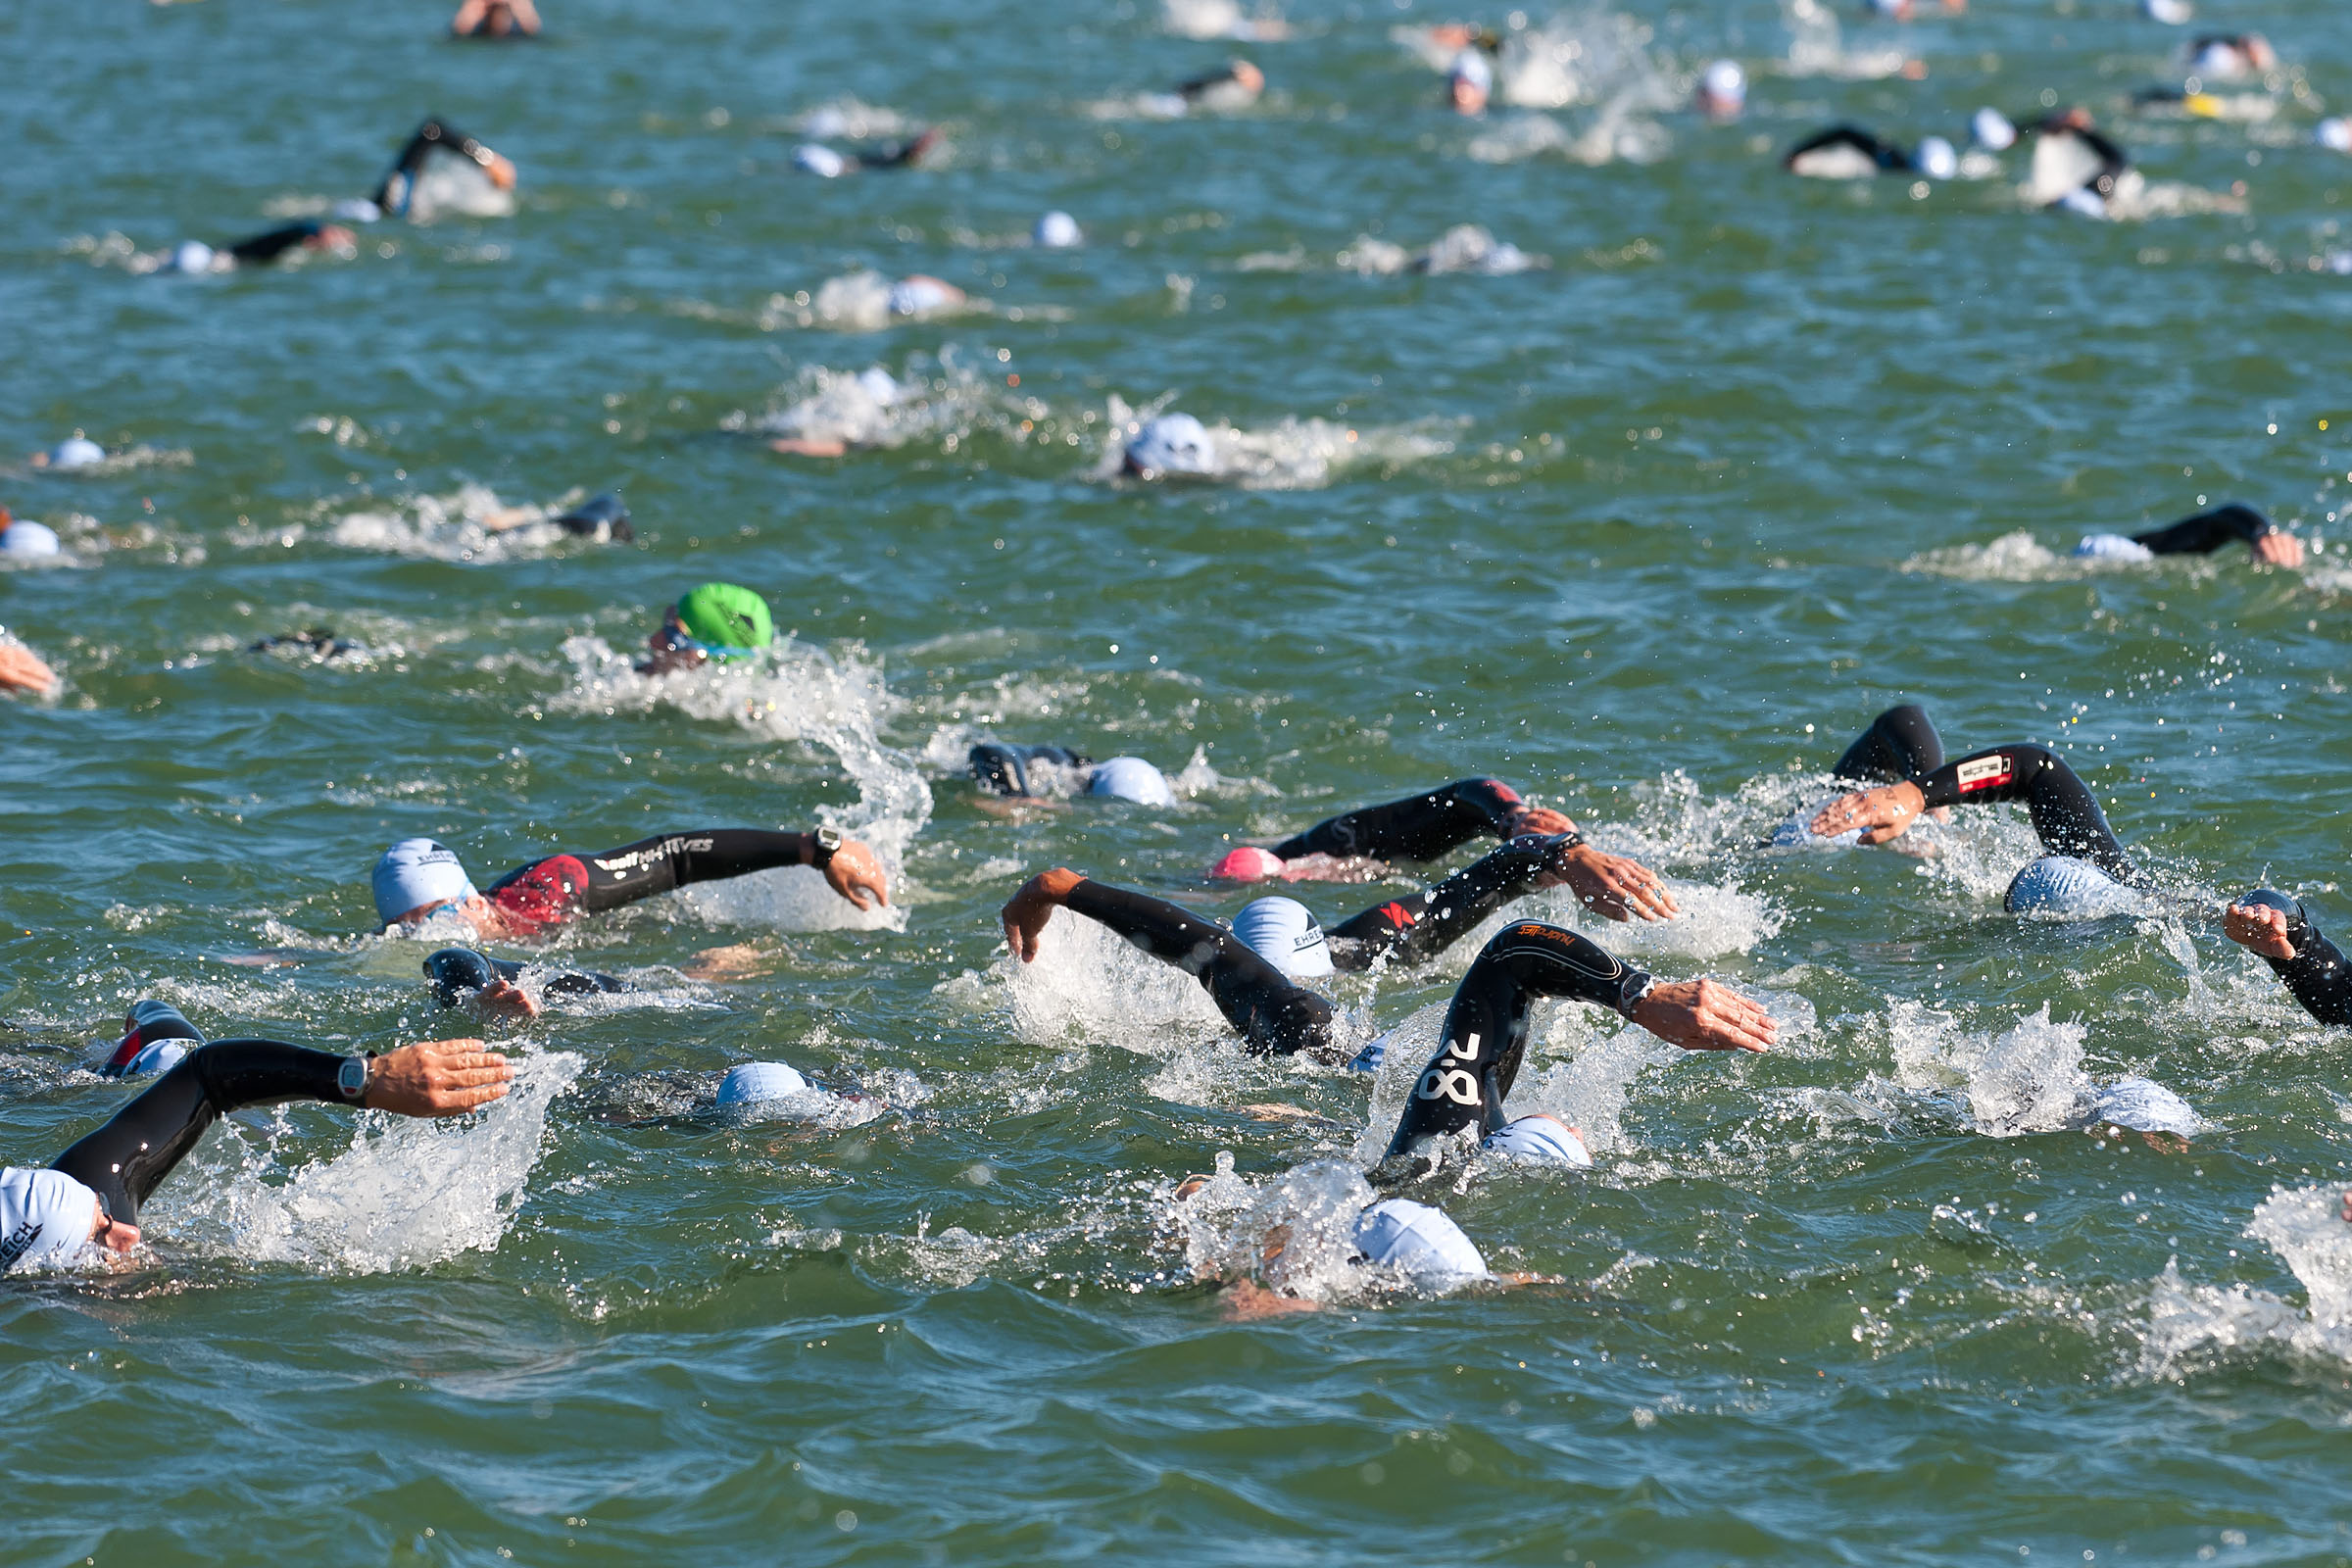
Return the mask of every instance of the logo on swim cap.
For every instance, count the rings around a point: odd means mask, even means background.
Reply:
[[[1312,913],[1296,900],[1280,896],[1256,899],[1237,914],[1231,927],[1236,939],[1288,977],[1318,977],[1333,974],[1334,968],[1325,935]]]
[[[86,1246],[98,1214],[98,1196],[90,1188],[60,1170],[12,1168],[0,1172],[0,1274],[19,1266],[62,1265],[72,1260]]]
[[[1174,796],[1165,778],[1156,767],[1142,759],[1131,757],[1116,757],[1097,765],[1088,779],[1088,795],[1121,799],[1147,806],[1163,807],[1174,805]]]
[[[379,918],[388,926],[409,912],[429,906],[462,902],[477,893],[453,851],[427,838],[413,838],[396,843],[382,854],[371,874],[371,889]]]
[[[1193,416],[1179,413],[1159,416],[1144,423],[1126,444],[1125,463],[1129,469],[1147,478],[1166,474],[1211,475],[1215,470],[1215,446],[1207,429]]]
[[[715,582],[699,586],[678,600],[674,612],[682,629],[715,659],[757,652],[767,647],[774,637],[770,608],[761,596],[740,585]]]

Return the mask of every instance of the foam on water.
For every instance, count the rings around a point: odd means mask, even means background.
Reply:
[[[2299,1308],[2275,1295],[2240,1284],[2219,1287],[2183,1280],[2175,1261],[2152,1283],[2138,1368],[2142,1375],[2181,1382],[2213,1363],[2239,1359],[2250,1353],[2287,1353],[2339,1365],[2352,1362],[2352,1227],[2341,1218],[2342,1183],[2278,1190],[2257,1208],[2244,1234],[2271,1247],[2305,1288],[2307,1303]]]
[[[1452,452],[1455,443],[1441,433],[1449,424],[1432,419],[1404,425],[1354,427],[1319,418],[1287,416],[1275,425],[1249,430],[1221,422],[1207,425],[1214,449],[1215,471],[1185,478],[1234,484],[1246,489],[1292,490],[1322,488],[1344,473],[1364,467],[1394,468]],[[1135,410],[1114,395],[1108,402],[1108,435],[1092,476],[1106,481],[1121,473],[1126,441],[1141,429],[1142,419],[1158,411],[1156,405]]]
[[[1008,1011],[1015,1037],[1036,1044],[1062,1044],[1076,1037],[1152,1055],[1163,1055],[1177,1040],[1231,1042],[1231,1029],[1197,978],[1141,951],[1100,923],[1059,909],[1044,931],[1037,959],[1023,965],[1006,953],[989,969],[986,984],[995,1005]]]
[[[371,1273],[426,1267],[470,1250],[495,1250],[527,1195],[527,1179],[543,1150],[549,1104],[577,1079],[585,1063],[576,1054],[552,1053],[519,1057],[511,1093],[475,1113],[451,1120],[419,1120],[365,1112],[346,1152],[332,1158],[281,1171],[271,1137],[257,1145],[232,1118],[160,1193],[144,1218],[172,1244],[252,1260],[288,1263],[323,1272]]]
[[[1820,76],[1848,80],[1880,80],[1902,73],[1908,62],[1900,49],[1845,49],[1841,27],[1832,7],[1823,0],[1782,0],[1782,18],[1790,34],[1786,70],[1790,76]]]
[[[950,350],[932,361],[917,357],[895,375],[879,367],[861,370],[807,368],[777,399],[783,405],[748,423],[764,436],[814,443],[840,443],[853,448],[894,449],[909,442],[967,437],[977,428],[1004,424],[1022,405],[1005,391],[1001,377],[984,376],[961,364]]]
[[[550,504],[506,505],[488,486],[468,482],[447,496],[418,495],[388,510],[364,510],[337,516],[325,529],[326,538],[343,549],[438,561],[454,564],[485,565],[544,557],[564,546],[593,548],[587,541],[568,534],[552,519],[581,498],[577,492]],[[300,540],[306,531],[299,523],[256,532],[240,542],[251,548],[276,548]]]
[[[1396,1281],[1386,1272],[1357,1261],[1354,1237],[1357,1218],[1377,1196],[1354,1166],[1331,1160],[1313,1161],[1256,1186],[1234,1174],[1231,1153],[1219,1152],[1215,1176],[1176,1207],[1188,1266],[1197,1278],[1256,1279],[1276,1291],[1317,1303],[1356,1298]]]

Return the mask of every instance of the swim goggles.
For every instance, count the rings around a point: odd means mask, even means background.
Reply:
[[[663,626],[650,639],[657,651],[680,651],[697,653],[711,661],[724,661],[756,657],[761,650],[704,642],[690,635],[672,619],[665,618]]]

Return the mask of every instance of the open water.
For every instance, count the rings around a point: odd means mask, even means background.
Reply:
[[[794,872],[636,906],[559,944],[646,989],[495,1033],[526,1057],[521,1091],[470,1122],[391,1128],[303,1107],[224,1126],[158,1198],[139,1266],[0,1292],[0,1558],[13,1563],[406,1562],[2330,1562],[2352,1553],[2352,1231],[2332,1216],[2352,1152],[2351,1050],[2218,933],[2220,897],[2267,877],[2345,925],[2347,341],[2346,159],[2310,142],[2321,106],[2352,103],[2352,33],[2328,0],[2199,0],[2206,24],[2268,32],[2282,68],[2224,121],[2133,113],[2135,88],[2180,77],[2183,36],[2112,0],[1991,0],[1906,25],[1725,0],[1477,17],[1552,48],[1523,106],[1465,122],[1393,28],[1446,20],[1428,4],[1296,4],[1287,42],[1194,41],[1137,6],[550,4],[542,42],[453,45],[437,7],[110,0],[9,17],[0,452],[27,454],[81,428],[123,458],[77,476],[9,463],[0,500],[65,535],[69,560],[0,574],[0,619],[64,672],[63,694],[4,712],[0,1159],[39,1164],[123,1099],[83,1067],[139,996],[172,999],[203,1028],[359,1048],[472,1030],[426,1000],[416,942],[371,936],[366,869],[391,838],[436,833],[476,871],[690,825],[842,823],[883,848],[900,876],[891,917],[858,922]],[[1423,1186],[1503,1266],[1566,1284],[1417,1297],[1326,1261],[1287,1281],[1322,1311],[1235,1322],[1194,1268],[1276,1218],[1329,1218],[1403,1086],[1238,1053],[1194,987],[1063,915],[1033,971],[1010,971],[994,910],[1026,874],[1059,862],[1231,912],[1199,873],[1228,844],[1480,771],[1509,778],[1672,876],[1690,917],[1605,941],[1671,978],[1712,972],[1768,998],[1785,1043],[1766,1058],[1678,1057],[1582,1008],[1547,1011],[1517,1102],[1580,1119],[1601,1155],[1581,1178],[1486,1169]],[[1954,823],[1938,858],[1757,850],[1874,711],[1925,701],[1956,749],[2032,738],[2065,750],[2169,891],[2143,913],[2060,925],[1999,910],[2033,836],[2009,808]],[[1980,180],[1824,186],[1783,175],[1777,152],[1833,118],[1957,140],[1978,104],[2084,104],[2190,212],[2102,224],[2025,208],[2022,148]],[[519,165],[514,216],[368,229],[358,258],[207,278],[139,272],[135,253],[233,238],[368,188],[421,117],[443,114]],[[1178,808],[983,812],[959,761],[986,735],[1143,754],[1183,778]],[[760,587],[794,639],[771,669],[645,683],[622,657],[681,590],[717,576]],[[2314,546],[2299,572],[2212,560],[2091,569],[2067,558],[2078,535],[2177,517],[2211,499],[2260,505]],[[1163,402],[1248,435],[1231,483],[1146,488],[1111,478],[1113,424]],[[875,1120],[719,1122],[693,1109],[728,1064],[760,1056],[888,1097]],[[2176,1088],[2211,1125],[2183,1154],[2046,1127],[2075,1085],[2131,1071]],[[949,127],[936,168],[821,182],[789,167],[804,117],[829,106],[881,128]],[[482,531],[486,512],[620,488],[640,535],[617,549]],[[1355,1029],[1429,1041],[1468,943],[1434,974],[1341,981]],[[1381,258],[1474,221],[1549,265],[1509,276],[1385,272]],[[1137,102],[1245,50],[1270,79],[1255,109],[1163,121]],[[945,275],[978,306],[949,319],[876,324],[862,271]],[[1713,56],[1748,67],[1748,115],[1712,126],[1678,107]],[[324,664],[245,647],[317,624],[368,650]],[[1229,1152],[1225,1221],[1170,1200]],[[879,411],[844,383],[875,364],[923,387]],[[1025,243],[1048,206],[1078,216],[1083,250]],[[774,455],[776,431],[858,442],[839,461]],[[1311,889],[1328,919],[1383,890]],[[687,975],[724,945],[735,979]]]

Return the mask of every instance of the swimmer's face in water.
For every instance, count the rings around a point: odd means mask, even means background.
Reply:
[[[1455,75],[1449,81],[1449,97],[1451,106],[1459,115],[1474,116],[1485,113],[1489,100],[1489,91],[1486,86],[1465,76]]]

